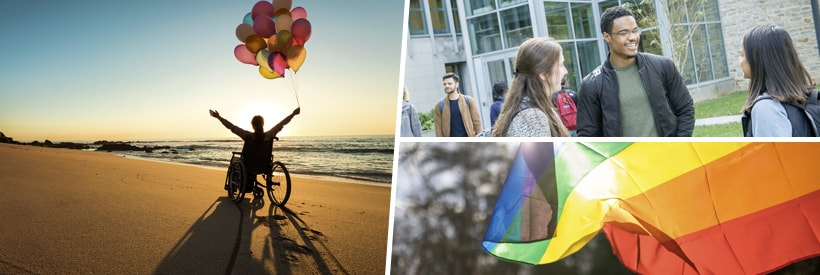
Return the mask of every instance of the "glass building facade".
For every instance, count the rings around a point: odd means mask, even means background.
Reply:
[[[410,36],[444,36],[456,34],[463,39],[463,54],[475,82],[476,90],[488,93],[492,84],[500,80],[511,81],[517,48],[526,39],[532,37],[552,37],[562,45],[567,69],[567,85],[577,92],[582,78],[602,63],[607,56],[608,50],[600,29],[600,15],[607,8],[618,5],[629,7],[634,12],[639,25],[642,29],[639,51],[666,56],[674,60],[687,85],[701,84],[730,78],[717,0],[535,0],[410,0],[409,29]],[[454,19],[451,23],[447,17]]]

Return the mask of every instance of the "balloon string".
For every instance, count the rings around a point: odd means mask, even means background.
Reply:
[[[300,108],[299,95],[298,97],[299,91],[299,85],[298,74],[292,71],[290,71],[290,77],[286,77],[286,81],[285,81],[288,86],[291,93],[293,95],[297,102],[297,106],[299,106]]]

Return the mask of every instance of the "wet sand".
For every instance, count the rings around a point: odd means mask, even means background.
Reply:
[[[268,200],[252,200],[250,193],[238,206],[228,199],[223,188],[225,171],[127,158],[108,153],[0,144],[0,274],[32,273],[177,274],[181,273],[230,274],[385,274],[390,191],[387,187],[337,182],[330,180],[293,176],[293,192],[285,208],[273,206]]]

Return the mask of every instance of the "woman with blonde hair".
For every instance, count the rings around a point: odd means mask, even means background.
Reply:
[[[422,137],[422,128],[420,124],[420,120],[418,115],[414,107],[409,100],[409,96],[406,85],[403,91],[402,109],[401,120],[401,126],[400,137]]]
[[[510,86],[500,114],[493,130],[493,137],[547,137],[554,136],[565,137],[569,136],[568,131],[559,118],[550,99],[552,93],[561,89],[561,81],[567,73],[564,63],[563,51],[561,46],[551,38],[530,38],[521,44],[518,50],[515,62],[515,74]]]

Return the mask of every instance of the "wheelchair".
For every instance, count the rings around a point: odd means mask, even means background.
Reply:
[[[244,199],[245,193],[252,192],[254,198],[258,199],[264,196],[265,190],[271,203],[281,206],[285,205],[290,197],[291,189],[291,180],[287,169],[284,164],[278,161],[274,161],[272,155],[270,164],[264,172],[254,171],[248,172],[247,167],[242,157],[241,152],[232,152],[232,156],[227,173],[225,185],[229,197],[233,202],[238,204]]]

